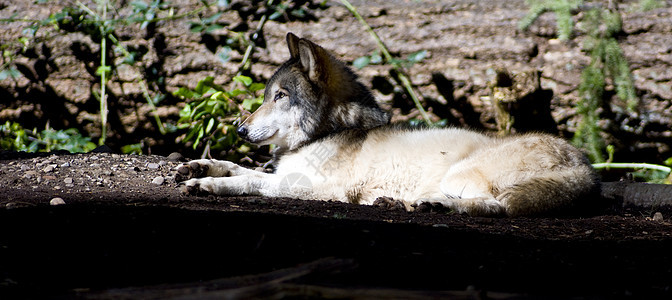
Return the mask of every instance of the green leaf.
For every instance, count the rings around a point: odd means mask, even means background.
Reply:
[[[217,56],[222,63],[224,64],[228,62],[231,58],[231,54],[232,48],[229,46],[224,46],[217,52]]]
[[[218,20],[217,19],[222,15],[221,11],[220,13],[216,13],[216,14],[210,17],[204,19],[201,21],[205,24],[211,24]]]
[[[370,64],[381,64],[383,60],[379,50],[376,50],[370,57]]]
[[[198,132],[198,126],[201,124],[199,124],[194,127],[190,127],[190,129],[188,133],[187,134],[184,139],[185,141],[189,141],[193,139],[194,135]]]
[[[110,72],[111,72],[111,66],[99,66],[96,71],[96,75],[101,76],[104,74],[108,77]]]
[[[205,132],[206,133],[210,133],[215,123],[215,119],[214,118],[210,118],[206,127]]]
[[[0,72],[0,80],[5,80],[3,79],[10,78],[17,79],[21,77],[21,73],[16,68],[12,67],[8,68],[10,69],[6,69]]]
[[[353,66],[358,69],[361,69],[367,66],[370,62],[370,57],[368,56],[363,56],[358,58],[353,61]]]
[[[137,10],[144,11],[145,11],[149,8],[148,4],[143,1],[134,1],[130,3],[133,8]]]
[[[275,12],[269,16],[270,21],[271,20],[274,20],[284,15],[283,14],[281,11],[277,11]]]
[[[191,116],[192,108],[190,104],[187,104],[180,112],[179,114],[180,118],[187,117]]]
[[[205,27],[204,25],[194,22],[190,22],[190,31],[193,33],[199,33],[203,31],[204,31]]]
[[[244,90],[238,89],[236,89],[230,92],[229,93],[230,97],[236,97],[240,95],[248,93]]]
[[[664,164],[668,166],[672,166],[672,157],[669,158],[664,161]]]
[[[254,83],[250,85],[249,88],[250,91],[253,92],[259,91],[265,89],[265,84],[261,83]]]
[[[215,86],[214,83],[214,77],[210,76],[207,76],[207,77],[203,79],[198,82],[196,87],[194,90],[195,92],[201,94],[199,95],[203,95],[206,94],[209,90]]]
[[[122,153],[127,154],[137,154],[139,155],[143,153],[142,150],[142,143],[138,143],[136,144],[131,144],[122,146],[121,149]]]
[[[198,132],[198,134],[195,141],[196,144],[199,143],[202,138],[205,134],[205,132],[203,126],[200,126],[200,128]]]
[[[214,24],[207,26],[204,31],[206,32],[204,33],[210,33],[216,30],[218,30],[224,28],[224,26],[217,24]]]
[[[409,54],[407,58],[407,61],[411,63],[416,63],[422,61],[427,55],[427,50],[422,50],[417,52]]]
[[[238,75],[233,78],[234,81],[237,82],[241,83],[246,86],[246,87],[251,85],[253,81],[250,77],[242,75]]]
[[[242,105],[245,109],[251,112],[255,111],[263,102],[263,98],[250,98],[243,100]]]
[[[227,8],[230,4],[230,1],[226,0],[218,0],[217,3],[218,6],[221,7]]]
[[[173,95],[179,97],[189,99],[191,99],[199,98],[203,95],[194,92],[194,91],[191,90],[183,87],[180,87],[177,91],[173,92]]]

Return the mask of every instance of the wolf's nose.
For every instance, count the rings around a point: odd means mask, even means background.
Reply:
[[[237,134],[242,138],[246,138],[247,134],[248,134],[248,130],[246,126],[241,126],[237,128]]]

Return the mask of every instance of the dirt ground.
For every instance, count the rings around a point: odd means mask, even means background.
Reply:
[[[178,190],[172,169],[179,164],[180,157],[144,156],[107,153],[37,155],[2,151],[0,155],[0,229],[0,293],[28,298],[45,297],[116,299],[184,297],[190,299],[207,297],[254,298],[411,298],[443,297],[464,299],[577,298],[609,299],[644,295],[656,298],[669,296],[672,280],[672,226],[668,209],[646,207],[624,209],[615,203],[592,215],[555,218],[476,218],[445,212],[406,212],[344,203],[251,197],[186,196]],[[662,219],[653,216],[662,211]]]
[[[175,125],[183,101],[171,95],[179,87],[192,87],[207,75],[224,85],[236,72],[243,53],[234,48],[231,62],[223,64],[216,56],[230,29],[246,27],[248,35],[259,22],[250,15],[247,20],[230,10],[217,21],[228,29],[200,34],[190,32],[186,21],[161,22],[153,29],[140,30],[139,24],[116,28],[122,44],[143,54],[137,65],[117,65],[108,84],[111,107],[108,142],[113,150],[86,154],[32,154],[0,151],[0,299],[154,299],[253,298],[472,299],[572,299],[670,298],[672,291],[672,208],[655,203],[623,207],[626,200],[603,193],[600,210],[587,215],[546,218],[476,218],[445,212],[404,212],[344,203],[251,197],[186,196],[177,189],[172,169],[180,163],[179,157],[117,154],[121,146],[146,140],[146,152],[167,155],[174,150],[195,158],[188,145],[176,143],[177,133],[160,136],[137,79],[147,78],[150,96],[165,95],[156,112],[167,123]],[[589,62],[578,35],[566,44],[554,39],[554,17],[545,15],[525,33],[517,25],[528,9],[524,1],[380,1],[352,1],[393,52],[401,57],[420,50],[428,50],[428,56],[408,70],[433,118],[447,119],[451,125],[487,130],[494,128],[494,118],[487,99],[494,68],[503,66],[513,73],[540,72],[539,101],[552,109],[545,113],[559,135],[571,138],[577,124],[575,107],[581,67]],[[13,60],[23,77],[0,82],[0,119],[20,122],[28,128],[50,126],[59,129],[74,127],[95,139],[99,134],[96,69],[100,45],[86,34],[44,27]],[[601,125],[621,160],[661,162],[670,156],[671,93],[670,5],[645,13],[632,8],[637,1],[623,1],[624,33],[620,41],[631,65],[641,101],[640,114],[630,115],[612,101],[604,107]],[[283,36],[290,31],[319,43],[347,62],[371,53],[377,47],[360,25],[337,1],[328,1],[328,9],[314,9],[314,20],[269,21],[264,30],[265,45],[253,54],[252,77],[264,82],[288,56]],[[396,84],[388,66],[373,65],[356,72],[398,119],[418,116],[405,93],[385,87]],[[40,20],[73,4],[70,0],[32,1],[0,0],[0,18],[17,17]],[[15,47],[28,23],[1,22],[0,43]],[[198,0],[171,1],[177,14],[190,11]],[[520,112],[519,120],[538,120]],[[210,17],[215,11],[204,11],[201,17]],[[81,1],[94,8],[93,1]]]

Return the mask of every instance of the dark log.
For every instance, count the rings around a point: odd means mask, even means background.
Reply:
[[[635,182],[602,182],[601,197],[605,200],[610,202],[617,206],[625,208],[634,207],[642,209],[664,209],[668,210],[672,209],[672,185],[658,184],[651,184]]]

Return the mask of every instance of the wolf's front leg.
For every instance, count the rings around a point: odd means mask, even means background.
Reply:
[[[269,197],[288,197],[304,199],[314,199],[311,186],[303,186],[299,184],[292,184],[288,182],[286,176],[252,171],[253,173],[229,177],[216,177],[196,178],[190,179],[181,183],[183,192],[190,194],[204,194],[227,195],[231,196],[238,195],[253,195]]]
[[[221,177],[236,176],[248,174],[258,173],[260,172],[242,167],[234,163],[227,161],[207,159],[201,159],[197,160],[194,160],[177,167],[175,179],[178,183],[192,178],[213,177]]]
[[[251,188],[254,186],[264,185],[265,184],[255,183],[253,184],[252,180],[259,180],[251,176],[234,176],[232,177],[216,177],[194,178],[185,181],[180,184],[181,188],[184,193],[201,195],[205,194],[226,195],[234,196],[235,195],[259,195],[258,189]]]

